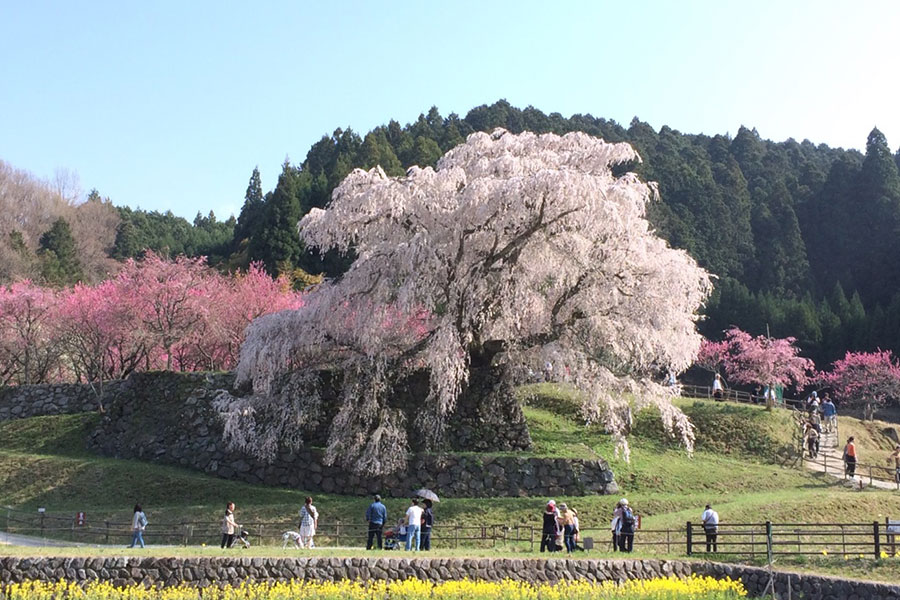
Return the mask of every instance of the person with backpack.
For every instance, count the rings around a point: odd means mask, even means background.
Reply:
[[[139,544],[141,548],[145,548],[145,544],[142,535],[148,523],[147,518],[140,504],[136,504],[134,508],[132,524],[132,541],[128,548],[134,548],[136,544]]]
[[[629,507],[627,499],[623,498],[620,502],[622,509],[618,539],[620,552],[632,552],[633,544],[636,518],[631,508]]]

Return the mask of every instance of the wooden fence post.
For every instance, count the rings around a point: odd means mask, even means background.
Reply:
[[[771,564],[773,560],[773,542],[772,525],[771,521],[767,520],[765,524],[766,526],[766,538],[767,556],[768,564],[772,565]]]
[[[876,560],[880,559],[881,550],[880,541],[880,523],[877,521],[873,521],[874,545],[874,552]]]
[[[688,557],[692,555],[692,524],[689,520],[686,525],[686,535],[687,553]]]

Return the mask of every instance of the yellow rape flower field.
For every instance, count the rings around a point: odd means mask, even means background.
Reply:
[[[47,583],[34,581],[0,586],[0,600],[200,600],[332,600],[496,600],[728,600],[745,597],[747,593],[740,582],[727,579],[719,580],[709,577],[693,576],[685,580],[673,577],[648,580],[630,580],[620,585],[611,582],[593,583],[579,581],[537,585],[507,580],[499,583],[465,580],[436,584],[415,579],[402,581],[365,583],[354,581],[324,582],[293,581],[285,583],[246,583],[236,586],[198,588],[185,585],[166,588],[147,588],[140,586],[116,587],[109,583],[95,582],[83,587],[67,582]]]

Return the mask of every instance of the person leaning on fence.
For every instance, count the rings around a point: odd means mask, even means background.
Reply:
[[[233,502],[228,502],[222,523],[222,534],[221,549],[231,548],[234,543],[236,531],[240,528],[235,521],[234,514],[235,506]]]
[[[895,479],[896,483],[900,484],[900,443],[895,448],[891,455],[889,455],[888,460],[889,465],[893,459],[895,470]]]
[[[372,549],[375,538],[377,538],[377,549],[383,549],[383,530],[384,526],[387,521],[387,511],[385,506],[381,501],[380,495],[374,494],[374,500],[367,509],[365,518],[368,524],[368,531],[366,547],[367,550]]]
[[[855,470],[857,463],[857,454],[853,436],[848,438],[847,443],[844,448],[843,454],[843,458],[845,465],[845,477],[853,478],[855,475]]]
[[[618,536],[620,552],[631,552],[633,548],[633,543],[636,518],[632,510],[629,506],[627,499],[624,498],[619,501],[622,506],[622,514],[620,520],[619,534]]]
[[[706,537],[706,552],[718,552],[717,547],[717,538],[719,519],[718,513],[710,507],[712,506],[707,504],[701,517],[704,530]]]
[[[132,548],[138,543],[142,549],[145,547],[144,541],[142,535],[145,528],[148,522],[140,504],[136,504],[134,508],[132,524],[132,539],[131,544],[127,547]]]
[[[542,532],[541,537],[540,552],[554,552],[557,550],[556,543],[556,538],[558,530],[557,518],[558,514],[554,500],[549,500],[542,515]]]

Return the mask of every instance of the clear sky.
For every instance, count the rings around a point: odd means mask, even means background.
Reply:
[[[301,163],[310,145],[339,126],[363,133],[393,118],[405,124],[435,104],[444,116],[504,98],[517,107],[532,105],[546,112],[586,113],[628,124],[635,115],[657,129],[664,124],[687,133],[735,133],[740,124],[756,128],[763,137],[779,141],[791,138],[861,149],[872,126],[880,127],[894,150],[900,145],[900,1],[608,1],[325,2],[277,1],[241,2],[213,1],[0,0],[0,159],[49,179],[58,167],[78,172],[84,191],[95,188],[118,204],[176,213],[189,218],[213,210],[220,219],[239,211],[252,168],[259,165],[265,190],[272,189],[285,156]]]

